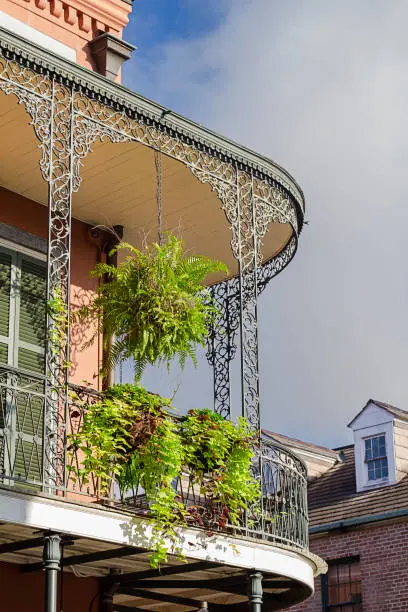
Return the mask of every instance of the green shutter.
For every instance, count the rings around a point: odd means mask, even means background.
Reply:
[[[0,363],[8,364],[8,344],[3,340],[8,339],[9,335],[10,307],[11,270],[11,266],[12,258],[10,254],[0,251]]]
[[[18,364],[19,368],[41,373],[44,373],[44,357],[45,341],[46,319],[46,269],[44,264],[23,258],[21,264],[20,297],[19,320],[19,337]]]
[[[9,356],[9,333],[10,311],[11,275],[11,270],[12,258],[10,254],[0,250],[0,364],[7,364]],[[7,443],[4,433],[4,428],[6,424],[7,417],[6,408],[6,387],[0,388],[0,473],[4,472],[4,457],[6,453],[5,447]]]
[[[2,388],[0,400],[0,471],[10,478],[4,481],[20,486],[31,486],[23,483],[41,483],[42,479],[43,430],[45,381],[35,374],[44,374],[45,370],[44,356],[45,352],[46,320],[46,266],[43,262],[15,253],[0,249],[0,361],[26,371],[27,375],[20,373],[16,386],[10,381],[10,386]],[[9,429],[5,430],[5,424]]]
[[[45,362],[44,358],[46,327],[46,264],[22,257],[21,261],[19,303],[18,367],[25,370],[43,374],[45,370]],[[44,397],[40,395],[35,395],[34,392],[44,393],[44,384],[40,382],[29,385],[30,393],[23,391],[19,392],[16,404],[16,428],[20,435],[15,448],[15,460],[13,473],[17,479],[22,478],[31,482],[41,482],[42,466],[42,448],[44,405]]]

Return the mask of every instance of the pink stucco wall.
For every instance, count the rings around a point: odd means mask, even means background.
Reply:
[[[0,563],[1,610],[17,612],[44,612],[44,572],[28,573],[24,574],[20,572],[19,566],[5,563]],[[63,589],[63,612],[98,612],[98,596],[100,589],[99,579],[94,578],[76,578],[72,573],[65,573]]]
[[[72,221],[71,248],[71,308],[75,309],[85,303],[96,287],[96,279],[91,279],[89,273],[98,261],[99,255],[97,246],[89,238],[87,225],[75,219]],[[48,226],[47,208],[41,205],[0,187],[0,222],[14,226],[43,238],[47,238]],[[77,384],[89,383],[95,388],[100,389],[100,379],[98,375],[101,355],[101,343],[98,338],[92,346],[85,350],[81,348],[91,333],[89,329],[82,325],[73,325],[71,331],[71,360],[70,380]]]
[[[131,5],[123,0],[0,0],[0,10],[41,32],[65,44],[75,50],[78,63],[91,69],[95,68],[87,46],[88,42],[100,32],[109,32],[121,38],[123,29],[128,21],[128,16],[131,10]]]

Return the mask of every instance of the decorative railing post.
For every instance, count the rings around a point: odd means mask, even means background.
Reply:
[[[73,125],[72,90],[54,79],[52,84],[51,121],[49,136],[48,177],[48,243],[47,298],[48,308],[47,321],[45,410],[44,417],[44,442],[43,455],[44,487],[49,493],[65,486],[65,429],[68,392],[69,340],[70,262],[71,228],[71,204],[73,185]]]

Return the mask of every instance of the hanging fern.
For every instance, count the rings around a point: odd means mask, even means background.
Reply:
[[[224,264],[206,257],[185,254],[183,241],[170,234],[162,246],[155,243],[142,251],[126,243],[119,244],[116,250],[125,250],[129,253],[117,267],[98,263],[91,275],[105,281],[98,289],[95,296],[89,305],[82,308],[76,316],[83,320],[98,320],[98,329],[92,340],[102,331],[105,338],[115,337],[103,364],[104,374],[124,359],[133,358],[135,362],[135,373],[138,380],[146,365],[164,362],[168,366],[173,358],[177,356],[182,369],[189,357],[196,364],[196,346],[204,343],[216,315],[216,310],[210,297],[203,292],[206,278],[212,273],[228,271]]]

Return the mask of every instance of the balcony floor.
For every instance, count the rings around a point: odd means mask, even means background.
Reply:
[[[106,577],[111,570],[119,571],[121,585],[115,597],[115,611],[186,612],[198,609],[200,601],[208,601],[212,610],[247,610],[246,572],[254,568],[264,573],[264,610],[283,609],[308,597],[313,589],[313,575],[320,570],[317,559],[306,552],[298,552],[255,540],[218,534],[210,537],[204,532],[197,529],[180,529],[180,542],[186,555],[186,562],[182,562],[175,556],[169,555],[169,564],[159,570],[150,570],[146,538],[151,526],[151,522],[112,509],[97,507],[91,504],[78,504],[44,496],[20,493],[6,489],[0,489],[0,561],[17,564],[22,572],[42,572],[42,552],[41,533],[48,530],[57,532],[66,537],[64,571],[91,577]],[[27,542],[21,549],[12,551],[2,545],[9,542],[20,543]]]

